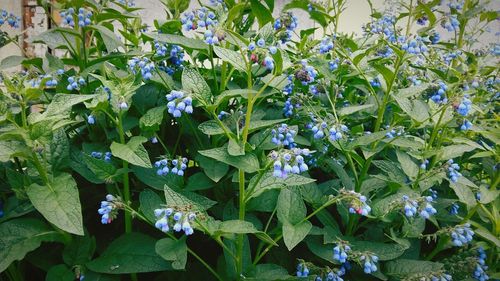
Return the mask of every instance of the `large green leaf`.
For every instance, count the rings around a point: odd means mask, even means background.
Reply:
[[[92,25],[88,27],[94,29],[95,29],[100,35],[106,48],[108,53],[109,53],[120,47],[124,47],[122,42],[114,32],[103,26],[97,25]]]
[[[306,214],[306,207],[299,193],[291,189],[287,188],[286,189],[282,189],[279,195],[277,203],[277,213],[278,219],[282,222],[287,222],[294,225],[299,223],[305,218]]]
[[[353,250],[358,251],[366,251],[371,252],[377,255],[381,261],[392,260],[401,256],[408,247],[407,245],[398,244],[394,243],[388,244],[390,243],[383,243],[371,241],[352,241],[351,244]]]
[[[181,46],[186,48],[200,50],[208,50],[208,43],[207,45],[204,41],[197,39],[189,38],[181,35],[169,34],[148,34],[148,36],[153,38],[158,41],[164,43],[172,44]]]
[[[252,190],[252,193],[248,194],[248,199],[258,196],[264,192],[271,189],[277,189],[282,188],[288,186],[300,186],[308,184],[316,181],[315,179],[309,178],[302,176],[294,174],[290,174],[285,178],[279,178],[272,175],[272,173],[266,173],[261,178],[258,174],[252,178],[249,185]],[[257,183],[257,181],[260,178],[260,179]]]
[[[163,271],[172,269],[172,265],[157,254],[155,249],[156,239],[141,233],[129,233],[121,236],[112,242],[104,252],[97,258],[86,265],[91,270],[99,273],[120,274]]]
[[[152,223],[156,222],[156,218],[154,214],[154,210],[163,207],[164,203],[164,202],[160,196],[155,192],[149,189],[146,189],[140,193],[139,199],[140,205],[140,210],[145,217]]]
[[[196,158],[200,166],[203,170],[203,171],[212,181],[217,182],[228,173],[229,167],[227,164],[221,162],[217,162],[212,160],[211,159],[201,155],[198,155]]]
[[[313,225],[308,221],[303,221],[303,222],[293,225],[287,222],[283,222],[283,227],[282,229],[284,242],[288,250],[290,251],[308,235]]]
[[[246,72],[246,68],[245,61],[241,53],[228,49],[216,46],[214,46],[214,51],[216,55],[224,61],[230,63],[230,65],[234,66],[237,70],[244,72]]]
[[[47,275],[45,281],[71,281],[75,280],[75,276],[74,272],[66,265],[64,264],[60,264],[58,265],[52,266],[47,273]]]
[[[184,209],[188,208],[192,211],[197,212],[195,211],[202,212],[212,207],[216,202],[198,194],[193,192],[185,191],[176,191],[165,185],[164,187],[164,191],[166,202],[166,206],[173,208],[180,209]]]
[[[255,154],[251,153],[247,153],[241,156],[232,156],[228,153],[227,146],[222,146],[224,147],[220,147],[207,150],[199,151],[200,154],[206,157],[211,158],[216,160],[243,170],[248,173],[252,173],[259,170],[259,163],[258,159]]]
[[[29,218],[18,218],[0,224],[0,272],[3,272],[13,261],[22,260],[27,253],[36,249],[45,241],[59,241],[63,238],[60,233],[52,229],[40,220]]]
[[[157,241],[155,247],[155,252],[159,255],[164,259],[171,262],[172,268],[176,270],[180,270],[184,269],[187,261],[187,253],[186,236],[184,236],[180,239],[176,240],[169,238],[165,238]]]
[[[44,186],[34,183],[26,188],[26,192],[33,205],[48,221],[65,231],[79,235],[84,235],[83,227],[81,207],[77,186],[75,181],[70,174],[61,174]]]
[[[142,143],[146,142],[148,140],[144,137],[140,136],[133,136],[127,144],[122,144],[114,142],[112,143],[110,148],[113,155],[114,156],[124,160],[134,165],[147,168],[152,168],[148,154]]]
[[[182,73],[182,78],[181,76],[183,90],[184,90],[190,94],[193,94],[197,99],[206,104],[211,104],[212,94],[210,88],[207,83],[201,75],[195,68],[185,67]]]
[[[164,114],[166,107],[164,106],[160,106],[148,110],[144,115],[140,118],[139,123],[142,130],[156,131],[160,129],[159,128],[163,120]]]
[[[273,21],[273,17],[270,11],[258,0],[251,0],[250,2],[253,15],[258,19],[259,25],[261,27],[265,25],[266,23],[271,22]]]
[[[173,174],[168,174],[164,176],[158,176],[156,169],[151,168],[147,168],[136,166],[132,166],[132,170],[138,179],[145,184],[155,189],[163,191],[165,185],[166,185],[174,189],[181,189],[184,185],[183,178]]]
[[[94,237],[86,236],[78,236],[72,238],[71,242],[64,248],[62,255],[64,262],[68,265],[72,266],[79,265],[83,265],[91,259],[96,247],[96,242]]]
[[[55,94],[51,102],[48,106],[46,110],[42,115],[42,117],[48,117],[57,115],[62,114],[69,110],[72,106],[92,99],[96,97],[96,95],[84,95],[62,94]]]
[[[398,279],[407,277],[416,274],[420,274],[425,275],[431,272],[435,272],[440,270],[443,268],[443,264],[435,262],[427,261],[414,260],[402,259],[391,261],[386,263],[384,273],[390,276],[394,277]]]

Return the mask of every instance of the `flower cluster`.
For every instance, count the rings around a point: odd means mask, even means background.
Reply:
[[[225,111],[220,111],[220,113],[218,115],[218,119],[221,120],[222,120],[226,117],[230,115],[231,114]]]
[[[314,67],[310,65],[308,65],[307,60],[303,59],[301,62],[302,67],[296,72],[295,73],[295,78],[300,81],[302,85],[308,85],[313,82],[314,82],[316,77],[318,73]]]
[[[418,36],[414,39],[409,40],[409,42],[402,44],[401,48],[411,54],[416,54],[425,53],[429,50],[428,49],[423,40],[421,37]]]
[[[157,174],[161,176],[163,176],[169,174],[169,173],[180,176],[183,176],[185,171],[187,167],[188,159],[186,158],[181,158],[177,159],[174,159],[170,161],[167,159],[163,159],[155,162],[155,164],[154,164],[157,169]]]
[[[459,30],[459,26],[460,24],[456,15],[450,15],[448,19],[444,20],[441,24],[443,28],[450,32],[458,31]]]
[[[20,17],[16,17],[14,14],[10,13],[3,9],[0,9],[0,26],[2,26],[6,21],[8,25],[13,28],[19,28],[21,19]]]
[[[78,22],[78,26],[82,27],[87,26],[91,24],[91,18],[93,14],[92,12],[87,10],[84,8],[80,8],[79,7],[77,16]],[[75,25],[74,17],[75,13],[75,9],[73,8],[69,8],[69,9],[61,11],[60,14],[61,18],[63,19],[63,23],[70,26],[70,27],[74,27]]]
[[[367,200],[366,196],[363,195],[352,190],[341,189],[340,192],[344,197],[344,200],[348,201],[348,207],[349,213],[362,215],[363,216],[368,216],[371,210],[371,207],[367,204]]]
[[[111,161],[112,153],[108,151],[103,154],[103,153],[95,151],[94,151],[92,152],[91,153],[91,157],[98,159],[103,159],[104,161],[109,162]],[[104,155],[104,159],[103,157]]]
[[[68,83],[67,88],[68,91],[77,90],[79,90],[81,85],[82,86],[86,84],[86,80],[81,77],[78,78],[74,76],[70,76],[67,80]]]
[[[348,253],[352,251],[351,250],[350,246],[345,243],[338,243],[333,249],[333,260],[336,260],[340,262],[340,263],[344,263],[346,262],[348,257]]]
[[[168,101],[167,105],[168,111],[173,117],[177,118],[181,117],[183,111],[184,112],[188,114],[193,114],[192,99],[190,96],[186,96],[184,92],[180,91],[173,90],[170,92],[171,93],[166,95],[167,101]]]
[[[181,16],[181,22],[184,30],[188,31],[191,30],[195,30],[199,27],[204,28],[210,29],[209,28],[216,25],[217,21],[216,16],[214,12],[210,11],[205,7],[201,7],[201,8],[194,11],[189,12],[185,13]]]
[[[291,129],[287,126],[288,125],[283,123],[275,129],[272,129],[271,133],[272,137],[272,142],[277,145],[281,145],[287,147],[292,148],[295,146],[294,137],[297,133],[296,130]]]
[[[360,259],[363,263],[364,271],[366,274],[370,274],[377,271],[378,267],[377,269],[376,263],[377,263],[379,259],[378,256],[374,255],[367,254],[361,256]]]
[[[155,227],[165,233],[169,232],[171,228],[176,232],[184,231],[185,235],[192,235],[194,231],[190,223],[196,218],[196,214],[192,212],[184,213],[180,211],[176,211],[172,208],[163,208],[161,209],[155,209],[154,213],[157,219]]]
[[[107,194],[109,195],[106,195],[106,201],[101,201],[101,204],[99,210],[98,208],[98,213],[102,216],[101,219],[101,223],[104,224],[108,224],[112,222],[112,220],[116,218],[118,210],[119,200],[111,194]]]
[[[333,271],[328,272],[326,276],[326,281],[343,281],[343,278],[340,277],[346,273],[342,270],[338,270],[338,271],[334,273]]]
[[[473,274],[473,278],[480,281],[484,281],[489,280],[489,277],[486,272],[488,270],[488,266],[486,265],[485,261],[487,257],[485,252],[483,248],[479,247],[477,251],[478,256],[477,257],[477,261]]]
[[[161,57],[166,57],[165,61],[160,63],[159,68],[167,73],[167,74],[172,75],[174,74],[175,70],[182,68],[182,64],[185,56],[184,49],[177,45],[162,44],[158,42],[155,42],[154,45],[156,52],[156,56]]]
[[[334,43],[332,39],[333,38],[326,36],[328,37],[324,37],[320,42],[319,47],[319,53],[321,54],[325,54],[331,51],[334,47]]]
[[[155,68],[155,64],[147,58],[145,57],[140,58],[138,57],[134,57],[128,61],[128,66],[132,73],[136,74],[139,69],[143,79],[148,80],[152,78],[152,73],[151,73]]]
[[[471,228],[469,223],[467,223],[463,225],[458,225],[453,228],[450,233],[450,236],[452,240],[452,244],[458,247],[460,247],[467,244],[473,240],[474,232]]]
[[[305,263],[299,263],[297,266],[296,276],[299,277],[308,277],[309,273],[309,270]]]
[[[329,69],[330,71],[334,71],[334,70],[338,69],[340,61],[339,58],[337,58],[331,61],[329,61],[328,66],[329,64]]]
[[[274,161],[273,166],[274,167],[273,176],[280,178],[286,178],[290,173],[295,174],[299,174],[308,170],[308,165],[304,161],[304,156],[310,155],[311,151],[307,149],[294,148],[290,150],[284,150],[279,153],[273,150],[270,155],[271,159]]]
[[[435,273],[433,273],[430,277],[430,281],[450,281],[452,280],[452,276],[448,274],[444,273],[446,272],[442,272],[437,274]]]
[[[461,130],[464,131],[471,129],[473,125],[472,124],[469,120],[465,119],[464,120],[461,126],[460,127]]]
[[[283,113],[285,117],[289,117],[293,115],[294,113],[294,109],[297,109],[301,107],[300,101],[295,101],[295,104],[294,101],[290,96],[285,102],[283,109]]]
[[[439,87],[437,91],[431,96],[431,100],[436,103],[440,104],[444,104],[447,103],[448,100],[446,96],[446,92],[448,88],[448,87],[444,82],[440,81],[438,83]]]
[[[296,16],[289,12],[283,14],[277,19],[276,19],[273,26],[276,32],[276,36],[280,41],[281,43],[285,43],[289,41],[292,37],[293,31],[298,25],[298,20]]]
[[[423,218],[428,219],[432,215],[436,214],[437,210],[432,206],[433,198],[432,196],[421,197],[416,199],[410,199],[408,195],[403,195],[402,199],[403,211],[406,217],[410,218],[415,216],[418,214]]]
[[[424,160],[420,165],[420,168],[424,170],[427,169],[427,165],[429,164],[429,160],[425,159]]]
[[[131,7],[135,7],[136,3],[135,5],[135,0],[118,0],[118,3],[122,5],[130,8]]]
[[[375,34],[382,34],[391,42],[395,42],[396,40],[396,34],[395,27],[396,19],[394,16],[388,15],[384,15],[384,16],[373,22],[369,24],[363,28],[366,33]]]
[[[462,115],[463,116],[467,116],[469,113],[472,107],[472,102],[469,98],[468,95],[465,95],[462,99],[459,105],[458,104],[457,110],[458,114]]]
[[[388,132],[385,134],[386,138],[387,138],[391,139],[397,136],[401,136],[404,132],[404,129],[405,128],[401,127],[397,129],[392,129]],[[388,128],[387,126],[386,128]]]
[[[456,215],[458,214],[459,206],[458,204],[454,203],[453,203],[450,208],[449,213],[452,215]]]
[[[448,169],[448,176],[450,180],[454,183],[455,183],[459,180],[457,179],[463,175],[459,172],[458,171],[460,170],[460,166],[456,163],[454,163],[453,159],[451,159],[447,161]]]

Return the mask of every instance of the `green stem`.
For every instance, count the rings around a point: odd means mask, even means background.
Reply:
[[[218,91],[218,87],[217,76],[214,62],[213,55],[213,46],[211,45],[209,45],[209,55],[212,71],[215,86],[217,93]]]
[[[413,8],[413,0],[410,0],[409,11],[407,24],[406,29],[406,35],[404,36],[408,37],[410,31],[411,23]]]
[[[123,192],[124,200],[126,204],[130,204],[130,194],[129,179],[128,166],[128,162],[125,160],[122,161],[122,166],[124,170],[123,179]],[[118,129],[119,133],[120,141],[121,144],[125,144],[125,135],[123,127],[122,117],[122,113],[121,111],[118,115],[119,120],[118,123]],[[131,217],[130,213],[126,212],[125,215],[125,233],[129,233],[132,232],[132,224]]]

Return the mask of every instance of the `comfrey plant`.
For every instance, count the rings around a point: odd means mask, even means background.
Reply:
[[[397,0],[377,9],[371,6],[369,23],[358,22],[361,34],[345,34],[344,12],[353,8],[351,1],[314,0],[277,2],[252,0],[160,1],[165,18],[152,18],[138,0],[79,1],[36,1],[45,12],[52,28],[41,34],[30,34],[30,41],[50,51],[41,57],[6,57],[0,64],[0,280],[288,280],[292,279],[324,281],[385,280],[494,280],[499,278],[499,207],[498,101],[500,96],[499,49],[494,31],[499,15],[493,0],[432,1]],[[0,10],[0,46],[18,44],[23,33],[20,15]]]

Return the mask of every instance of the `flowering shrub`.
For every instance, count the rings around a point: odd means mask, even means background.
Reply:
[[[372,10],[372,21],[364,25],[362,36],[339,33],[340,17],[348,1],[288,1],[278,17],[273,19],[274,1],[212,1],[194,10],[188,10],[189,1],[162,0],[169,15],[147,27],[137,14],[140,4],[129,0],[39,1],[47,11],[58,10],[62,20],[51,29],[30,39],[60,52],[37,58],[8,57],[0,63],[1,69],[22,64],[22,73],[3,73],[0,108],[0,279],[5,280],[214,280],[482,280],[498,279],[500,242],[498,149],[499,47],[478,44],[479,38],[499,16],[483,1],[400,1],[387,10]],[[0,10],[0,25],[19,27],[19,16]],[[317,27],[305,30],[295,14],[297,8],[306,12]],[[2,45],[18,40],[2,32]]]

